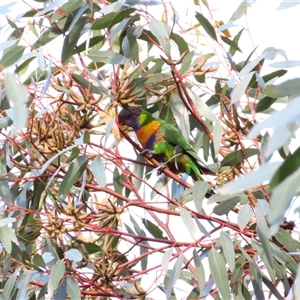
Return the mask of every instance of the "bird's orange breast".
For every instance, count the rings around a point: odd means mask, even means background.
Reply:
[[[139,141],[145,150],[146,149],[153,149],[153,146],[156,140],[160,138],[156,135],[158,135],[158,131],[160,126],[159,122],[155,121],[153,121],[151,122],[140,127],[140,128],[136,133]]]

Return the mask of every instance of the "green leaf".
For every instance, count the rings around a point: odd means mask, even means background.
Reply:
[[[221,194],[233,194],[238,192],[239,191],[251,188],[266,181],[269,181],[273,176],[276,171],[277,171],[281,164],[281,162],[272,162],[261,166],[260,168],[247,174],[243,177],[241,177],[234,181],[227,183],[222,187],[217,190]]]
[[[280,228],[279,229],[275,236],[276,240],[284,247],[286,248],[288,252],[294,252],[299,251],[300,247],[300,242],[295,240],[288,231],[283,230],[285,229]]]
[[[242,52],[238,46],[238,43],[242,33],[244,29],[243,27],[233,39],[232,44],[231,43],[229,51],[233,57],[233,55],[234,55],[236,51],[238,51],[242,53]]]
[[[37,48],[37,49],[47,44],[62,34],[62,33],[60,30],[52,28],[50,28],[43,32],[43,33],[33,45],[33,48]]]
[[[183,261],[183,254],[180,254],[177,259],[171,272],[167,287],[166,292],[166,298],[169,299],[170,299],[172,290],[177,280],[178,279],[181,272],[181,269]]]
[[[230,280],[230,284],[232,284],[238,281],[241,277],[243,273],[243,266],[246,260],[246,258],[242,256],[241,256],[236,260],[235,264],[235,268],[231,276]]]
[[[91,38],[86,41],[85,41],[76,47],[77,48],[73,50],[73,55],[77,53],[77,51],[81,53],[81,52],[86,51],[87,51],[95,46],[99,49],[103,46],[100,45],[103,45],[105,40],[105,36],[103,35],[99,35],[101,36],[95,36]],[[72,74],[72,76],[74,75],[76,74]]]
[[[180,215],[182,220],[184,224],[188,230],[190,235],[194,240],[195,238],[195,226],[194,221],[190,213],[185,209],[181,207],[179,207]]]
[[[127,58],[120,54],[112,51],[106,50],[108,51],[99,51],[95,50],[90,52],[89,51],[88,57],[92,60],[98,62],[102,62],[108,64],[128,64],[129,62]]]
[[[221,39],[228,45],[230,46],[229,52],[232,54],[230,55],[234,55],[231,53],[235,53],[236,51],[236,50],[242,53],[241,49],[238,47],[237,43],[236,43],[233,41],[226,37],[221,35]]]
[[[246,14],[248,6],[248,3],[246,2],[241,2],[241,3],[237,9],[236,10],[231,17],[229,21],[231,22],[235,21],[239,19],[245,14]]]
[[[223,258],[221,254],[214,248],[212,248],[208,256],[208,260],[211,273],[217,287],[223,299],[229,299],[231,298],[230,294],[230,290],[229,288],[227,271],[225,263]]]
[[[102,251],[102,248],[94,243],[84,243],[84,246],[88,253],[88,254],[92,254]]]
[[[174,33],[172,33],[171,38],[177,45],[180,53],[182,55],[185,51],[189,51],[189,48],[187,43],[183,37],[178,34]]]
[[[76,1],[71,1],[63,4],[57,8],[54,12],[51,17],[51,23],[53,23],[60,19],[64,18],[68,15],[72,13],[82,6],[83,4],[82,0],[78,0]]]
[[[167,239],[167,238],[163,236],[163,231],[156,225],[147,219],[143,218],[142,221],[147,230],[148,230],[153,237],[160,239]]]
[[[233,272],[235,268],[235,254],[234,245],[231,238],[230,237],[226,232],[222,231],[220,237],[220,241],[224,254],[225,258],[230,270]]]
[[[40,254],[36,253],[33,258],[32,261],[32,263],[36,266],[40,268],[45,268],[46,266],[46,265],[43,258]]]
[[[243,230],[251,219],[253,215],[253,212],[250,206],[249,205],[245,205],[241,207],[238,213],[238,224],[240,229]]]
[[[81,32],[85,25],[87,21],[87,19],[86,18],[82,18],[78,20],[69,33],[65,38],[63,43],[61,59],[62,62],[65,66],[69,61],[73,54],[73,50],[75,46],[76,46],[78,41],[81,36]]]
[[[170,43],[170,38],[165,26],[159,21],[156,19],[152,19],[149,24],[149,28],[153,35],[158,39],[159,43],[163,49],[163,50],[167,56],[168,57],[170,57],[171,44]]]
[[[124,20],[125,19],[132,13],[137,9],[134,8],[130,8],[117,12],[112,12],[105,15],[94,23],[91,28],[93,30],[107,29],[111,29],[114,25]]]
[[[238,197],[232,197],[232,198],[222,202],[214,207],[212,212],[218,215],[222,215],[226,214],[230,212],[232,208],[240,202],[240,197],[236,196]]]
[[[300,78],[295,78],[288,80],[277,85],[266,85],[263,91],[265,95],[270,97],[279,98],[287,96],[294,94],[298,95],[299,94],[300,82]]]
[[[70,190],[75,183],[80,179],[82,175],[85,170],[89,160],[89,156],[80,156],[71,164],[63,179],[63,180],[59,188],[58,194],[61,195],[66,195]]]
[[[0,69],[2,72],[5,68],[10,66],[17,62],[22,56],[24,52],[25,48],[24,46],[14,46],[9,49],[7,49],[7,51],[0,60]]]
[[[77,300],[81,298],[81,293],[79,288],[78,283],[75,279],[69,276],[67,277],[66,278],[66,291],[68,295],[71,299],[72,300]]]
[[[202,263],[196,250],[195,248],[193,251],[193,258],[196,271],[196,277],[198,282],[198,286],[201,291],[204,288],[205,284],[205,271]]]
[[[277,99],[278,98],[272,98],[267,96],[257,101],[259,102],[255,104],[255,108],[254,109],[256,113],[262,112],[268,109]],[[248,106],[242,111],[247,114],[251,113],[251,111],[249,107]]]
[[[58,260],[52,268],[50,278],[48,284],[48,291],[49,297],[51,297],[53,296],[55,291],[58,287],[60,282],[64,275],[65,269],[65,264],[63,260]]]
[[[238,164],[242,162],[246,159],[252,156],[261,154],[259,153],[261,152],[257,149],[251,148],[246,148],[248,149],[240,150],[242,149],[234,151],[229,154],[223,159],[221,163],[221,167],[224,166],[230,166]]]
[[[70,260],[73,261],[78,262],[82,261],[83,256],[82,255],[79,251],[78,249],[70,249],[64,253],[65,258]]]
[[[100,156],[98,155],[93,161],[91,165],[90,164],[91,171],[92,171],[99,186],[104,187],[106,186],[106,179],[105,168]]]
[[[285,298],[282,297],[278,289],[277,288],[277,284],[275,288],[275,286],[271,281],[264,276],[262,276],[262,280],[265,285],[267,286],[270,291],[276,298],[280,300],[284,300]],[[297,297],[295,297],[295,293],[294,295],[295,299],[297,299]]]
[[[211,24],[203,15],[199,13],[197,11],[195,16],[198,21],[200,24],[211,38],[218,42],[215,30],[214,28]]]

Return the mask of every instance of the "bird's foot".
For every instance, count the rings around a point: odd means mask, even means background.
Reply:
[[[149,154],[151,158],[153,156],[154,152],[153,150],[147,149],[143,149],[145,150],[141,151],[139,155],[142,156],[146,155],[144,154]]]

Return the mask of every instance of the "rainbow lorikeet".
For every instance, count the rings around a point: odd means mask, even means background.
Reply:
[[[126,125],[132,128],[135,132],[138,139],[145,151],[149,150],[155,159],[160,162],[166,162],[166,164],[172,172],[177,173],[184,172],[191,176],[195,181],[199,180],[203,180],[201,174],[215,174],[211,171],[202,165],[203,163],[194,150],[181,133],[175,126],[161,119],[155,118],[148,112],[141,108],[127,108],[129,109],[124,109],[119,113],[118,120],[120,125]]]

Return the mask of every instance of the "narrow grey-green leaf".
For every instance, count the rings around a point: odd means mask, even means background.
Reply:
[[[63,179],[63,180],[59,188],[58,194],[61,195],[66,195],[70,190],[75,183],[80,179],[82,175],[85,170],[89,160],[89,156],[80,156],[71,164]]]
[[[300,264],[297,271],[297,274],[295,280],[297,280],[297,283],[293,285],[293,299],[300,299],[300,283],[299,285],[300,277]]]
[[[251,79],[252,79],[253,75],[256,72],[251,72],[247,74],[246,74],[236,86],[233,90],[231,97],[231,103],[234,103],[238,101],[244,95],[247,88]]]
[[[221,194],[233,194],[239,191],[251,188],[266,181],[269,181],[272,177],[281,164],[281,162],[271,162],[273,163],[268,163],[264,165],[263,165],[258,169],[245,175],[244,177],[241,177],[234,181],[226,184],[217,191]]]
[[[261,257],[264,262],[272,281],[275,281],[275,272],[274,265],[273,250],[272,250],[270,241],[266,235],[258,228],[257,230],[258,236],[260,239],[260,240],[263,250],[261,254]]]
[[[204,288],[205,284],[205,271],[202,263],[196,250],[195,248],[193,251],[193,258],[195,266],[196,272],[196,277],[198,282],[198,286],[201,291]]]
[[[196,216],[194,219],[198,228],[205,236],[210,237],[211,237],[209,233],[205,227]]]
[[[105,168],[100,156],[99,154],[94,160],[90,166],[91,170],[92,171],[99,186],[104,187],[106,186],[106,179]]]
[[[266,221],[265,216],[269,211],[269,207],[267,212],[265,212],[265,208],[264,205],[266,204],[268,205],[267,201],[263,200],[258,200],[256,205],[255,208],[255,213],[257,221],[257,225],[264,234],[269,238],[271,238],[271,237],[268,225]]]
[[[252,281],[252,286],[253,284],[254,292],[257,300],[258,299],[265,299],[265,297],[262,288],[262,281],[261,277],[262,277],[260,273],[258,272],[256,267],[254,263],[250,262],[250,273]]]
[[[193,194],[194,202],[198,212],[201,213],[203,213],[203,208],[202,206],[205,195],[210,187],[210,186],[207,182],[203,181],[197,181],[194,183],[193,190]]]
[[[169,104],[173,113],[174,116],[177,124],[183,136],[187,139],[189,138],[190,134],[190,127],[188,114],[187,109],[178,95],[174,93],[171,93],[170,98]]]
[[[258,149],[252,148],[246,148],[248,149],[240,150],[242,149],[234,151],[229,154],[222,160],[221,165],[222,166],[230,166],[238,164],[242,162],[246,159],[254,155],[256,155],[260,154],[260,151]]]
[[[264,57],[268,54],[263,54],[261,55],[252,61],[246,64],[240,72],[240,76],[244,76],[248,74],[251,71],[258,65],[260,61],[264,59]],[[254,74],[257,71],[253,71]]]
[[[7,225],[16,221],[16,218],[11,217],[7,217],[7,218],[0,219],[0,227],[6,226]]]
[[[156,19],[152,19],[149,24],[149,28],[152,33],[158,40],[165,53],[169,58],[170,56],[170,51],[171,47],[169,34],[168,33],[165,27],[160,21]]]
[[[223,258],[221,254],[214,248],[212,248],[208,256],[208,260],[211,273],[213,278],[220,293],[222,298],[225,299],[229,299],[231,298],[230,294],[230,290],[228,282],[228,278],[226,266]]]
[[[252,240],[251,244],[253,248],[257,253],[260,257],[263,262],[266,269],[269,274],[270,277],[272,281],[275,281],[276,275],[274,266],[271,266],[269,261],[266,255],[264,247],[261,246],[263,245],[259,243],[255,240]],[[273,262],[272,264],[274,265]]]
[[[65,38],[63,44],[61,59],[61,60],[63,64],[67,64],[70,60],[73,54],[73,51],[78,41],[81,36],[81,32],[85,25],[87,20],[86,18],[80,18],[74,25],[72,29],[69,33]]]
[[[267,96],[275,98],[278,98],[293,95],[293,94],[297,95],[299,94],[300,82],[300,78],[295,78],[288,80],[281,83],[277,85],[270,84],[265,86],[264,90],[263,88],[263,93]],[[295,101],[294,99],[292,102]]]
[[[171,298],[171,295],[172,289],[174,286],[177,280],[178,279],[181,272],[181,269],[183,261],[183,254],[180,254],[176,261],[172,270],[170,276],[167,287],[166,292],[166,298],[169,299]]]
[[[79,288],[78,283],[74,278],[68,276],[67,278],[66,276],[66,289],[67,293],[71,299],[72,300],[77,300],[81,298],[81,293]]]
[[[241,207],[238,213],[238,224],[240,229],[243,230],[246,226],[252,217],[253,213],[253,212],[250,206],[249,205],[245,205]]]
[[[8,253],[11,253],[12,249],[12,242],[17,243],[18,243],[18,240],[16,236],[14,231],[9,227],[6,225],[1,227],[0,228],[0,239],[3,245],[3,246]]]
[[[65,270],[65,264],[62,260],[58,260],[52,268],[50,278],[48,284],[48,291],[49,297],[51,297],[53,296],[56,289],[57,289],[61,279],[63,278]]]
[[[214,27],[211,24],[202,14],[197,12],[195,17],[199,22],[200,24],[211,38],[212,38],[216,41],[218,41]]]
[[[173,248],[171,248],[167,250],[162,257],[162,261],[161,262],[162,268],[165,273],[167,273],[168,269],[169,262],[173,252]]]
[[[226,232],[222,231],[220,237],[220,242],[223,249],[224,254],[225,258],[230,270],[233,272],[235,268],[235,256],[234,245],[230,237]]]
[[[268,118],[252,127],[248,136],[250,138],[252,138],[260,133],[261,130],[271,127],[283,127],[290,123],[299,118],[300,114],[299,108],[298,110],[300,100],[300,96],[297,96],[297,97],[287,104],[287,105],[283,110],[272,113]]]
[[[17,280],[17,276],[19,275],[19,271],[17,268],[16,271],[12,274],[11,274],[6,282],[5,281],[4,287],[1,293],[1,299],[13,299],[12,294],[14,288]]]
[[[182,220],[184,224],[188,230],[192,238],[195,239],[195,226],[194,221],[189,212],[185,209],[181,207],[179,207],[180,215]]]
[[[22,85],[17,84],[15,76],[9,73],[6,74],[5,85],[6,91],[8,98],[13,106],[11,108],[7,113],[9,116],[14,122],[15,126],[14,127],[14,133],[24,128],[26,124],[28,114],[28,110],[26,106],[26,102],[28,98],[27,91],[26,87]]]
[[[72,261],[79,262],[81,261],[83,257],[81,253],[80,253],[78,249],[70,249],[64,253],[65,258],[70,260]]]
[[[284,221],[286,212],[292,200],[296,193],[299,189],[300,181],[300,171],[296,171],[289,176],[275,187],[272,192],[271,197],[270,207],[270,211],[268,215],[268,221],[270,225],[270,230],[272,235],[276,234],[276,233],[279,228],[280,224]]]
[[[290,68],[299,67],[300,65],[300,61],[292,60],[290,61],[286,61],[276,62],[269,64],[270,67],[277,68]]]
[[[129,62],[129,60],[127,58],[120,54],[112,51],[106,50],[108,51],[100,51],[94,50],[88,53],[88,57],[92,60],[98,62],[100,62],[108,64],[128,64]]]
[[[276,10],[276,11],[279,10],[287,9],[300,4],[300,2],[296,1],[290,1],[282,0],[280,4]],[[295,294],[294,297],[296,299],[299,297],[295,297]],[[300,297],[299,298],[300,300]]]
[[[241,3],[237,9],[236,10],[231,17],[229,21],[231,22],[235,21],[239,19],[245,14],[246,14],[248,5],[247,2],[241,2]]]
[[[217,120],[216,124],[214,126],[214,132],[213,130],[214,138],[214,149],[215,155],[216,157],[219,153],[220,148],[221,144],[222,136],[222,128],[220,120]]]

